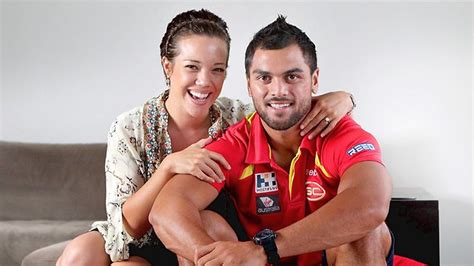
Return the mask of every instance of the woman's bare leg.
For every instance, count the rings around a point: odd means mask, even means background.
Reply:
[[[56,263],[56,266],[77,265],[110,265],[110,259],[104,248],[105,241],[99,232],[95,231],[91,231],[78,236],[71,241],[66,247]]]

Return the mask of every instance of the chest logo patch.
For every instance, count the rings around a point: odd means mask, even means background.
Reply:
[[[326,195],[326,191],[324,189],[319,183],[312,181],[308,181],[304,184],[306,185],[307,196],[307,200],[310,201],[318,201],[322,199]]]
[[[270,196],[265,196],[257,197],[256,204],[257,202],[257,214],[266,214],[278,212],[281,210],[280,205],[279,199],[279,195],[268,195]]]
[[[258,193],[264,193],[269,192],[278,191],[278,186],[275,172],[268,172],[264,173],[259,173],[255,174],[255,192]]]

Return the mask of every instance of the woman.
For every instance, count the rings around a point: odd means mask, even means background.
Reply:
[[[151,99],[144,106],[136,108],[119,116],[109,131],[106,161],[107,195],[107,221],[93,223],[91,231],[75,238],[65,249],[62,256],[58,260],[57,265],[83,264],[92,265],[108,265],[112,261],[114,265],[148,265],[176,263],[176,257],[165,249],[154,233],[148,221],[148,216],[154,200],[164,185],[174,174],[189,173],[207,182],[221,182],[224,178],[219,166],[229,167],[224,158],[218,154],[201,149],[212,138],[218,137],[228,126],[237,122],[252,111],[250,106],[225,98],[218,98],[225,78],[230,46],[230,40],[226,24],[221,18],[206,10],[192,10],[177,15],[169,24],[160,46],[163,68],[168,89],[159,96]],[[323,129],[325,135],[353,106],[349,94],[342,92],[319,96],[313,109],[304,122],[308,127],[301,131],[304,135],[312,128],[316,127],[311,134],[315,135]],[[221,217],[208,211],[203,216],[207,217],[209,234],[217,234],[218,229],[213,226],[213,221]],[[222,207],[213,208],[218,212]]]

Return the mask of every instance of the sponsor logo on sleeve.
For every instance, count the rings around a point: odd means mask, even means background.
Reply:
[[[269,192],[278,191],[278,187],[275,172],[268,172],[264,173],[259,173],[255,174],[255,192],[258,193],[264,193]]]
[[[326,194],[326,192],[322,186],[318,183],[313,181],[308,181],[304,184],[306,185],[307,196],[307,200],[310,201],[318,201],[322,199],[323,199]]]
[[[257,202],[257,214],[266,214],[278,212],[281,210],[280,205],[279,199],[279,195],[268,195],[270,196],[265,196],[257,197],[256,204]]]
[[[354,146],[350,149],[347,152],[348,155],[351,156],[362,151],[367,150],[371,150],[375,151],[375,147],[373,144],[369,143],[361,143],[363,144],[358,144]]]

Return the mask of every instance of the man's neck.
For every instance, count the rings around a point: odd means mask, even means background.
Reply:
[[[270,128],[263,120],[262,122],[263,126],[265,130],[267,136],[267,140],[270,146],[272,154],[272,157],[276,163],[284,169],[289,171],[290,165],[292,160],[295,156],[301,143],[303,137],[300,136],[299,123],[287,130],[277,130]]]

